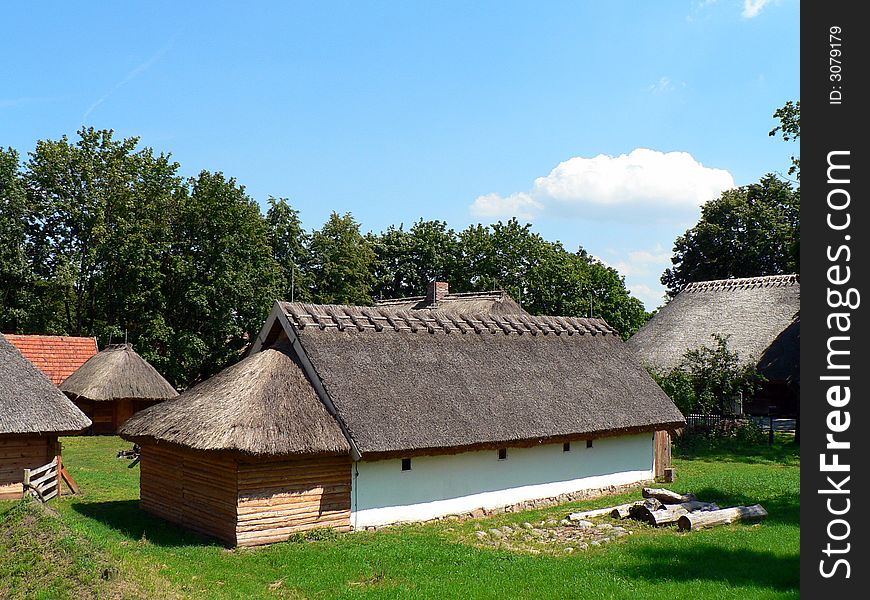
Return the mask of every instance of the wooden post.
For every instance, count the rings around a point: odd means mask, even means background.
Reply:
[[[62,458],[62,444],[59,439],[56,442],[56,452],[55,452],[57,463],[57,471],[56,484],[57,494],[59,498],[61,495],[62,471],[63,467]]]

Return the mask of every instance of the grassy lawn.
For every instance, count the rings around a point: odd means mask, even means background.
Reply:
[[[560,547],[537,555],[481,545],[474,534],[477,529],[564,516],[571,510],[609,505],[639,497],[639,493],[529,512],[505,514],[491,519],[388,528],[381,531],[322,536],[319,540],[289,542],[252,550],[230,550],[141,512],[138,507],[138,468],[128,469],[129,461],[115,458],[117,450],[130,446],[116,437],[64,438],[64,461],[83,490],[81,495],[50,503],[57,515],[0,502],[0,597],[85,598],[359,598],[627,598],[636,599],[725,598],[781,598],[798,596],[799,529],[799,465],[797,448],[781,439],[776,446],[694,449],[675,458],[679,481],[671,487],[725,505],[762,503],[771,516],[761,525],[735,525],[688,533],[644,527],[607,545],[567,554]],[[43,538],[60,540],[41,556],[37,536],[20,534],[35,529],[46,532]]]

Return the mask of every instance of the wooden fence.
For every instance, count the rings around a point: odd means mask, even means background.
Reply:
[[[34,469],[24,469],[24,478],[23,482],[25,490],[32,490],[43,503],[58,495],[59,487],[60,474],[58,457],[56,455],[52,461],[47,464]]]

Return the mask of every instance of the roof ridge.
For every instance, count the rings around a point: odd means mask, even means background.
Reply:
[[[734,289],[750,289],[758,287],[781,287],[799,284],[799,274],[784,274],[782,275],[771,275],[743,278],[736,278],[694,282],[687,284],[681,292],[691,292],[714,291]]]
[[[468,292],[451,292],[442,297],[440,301],[470,298],[491,298],[496,299],[504,297],[507,293],[502,290],[492,290],[490,291]],[[425,301],[428,297],[422,294],[418,296],[409,296],[398,298],[384,299],[375,301],[375,306],[385,306]]]
[[[558,336],[564,334],[619,335],[616,331],[602,319],[592,318],[537,316],[501,316],[482,313],[454,315],[436,309],[387,311],[378,306],[366,307],[347,305],[327,305],[281,302],[282,309],[293,325],[299,329],[310,327],[354,331],[384,331],[464,333],[489,333],[545,335],[552,333]]]

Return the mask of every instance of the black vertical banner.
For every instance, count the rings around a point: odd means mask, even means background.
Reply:
[[[870,339],[867,314],[870,307],[868,236],[870,232],[867,185],[870,174],[867,133],[870,116],[868,97],[868,23],[859,15],[867,6],[860,2],[804,2],[801,13],[801,281],[801,593],[808,598],[866,598],[870,590],[870,532],[867,527],[870,448],[870,366],[867,349]]]

